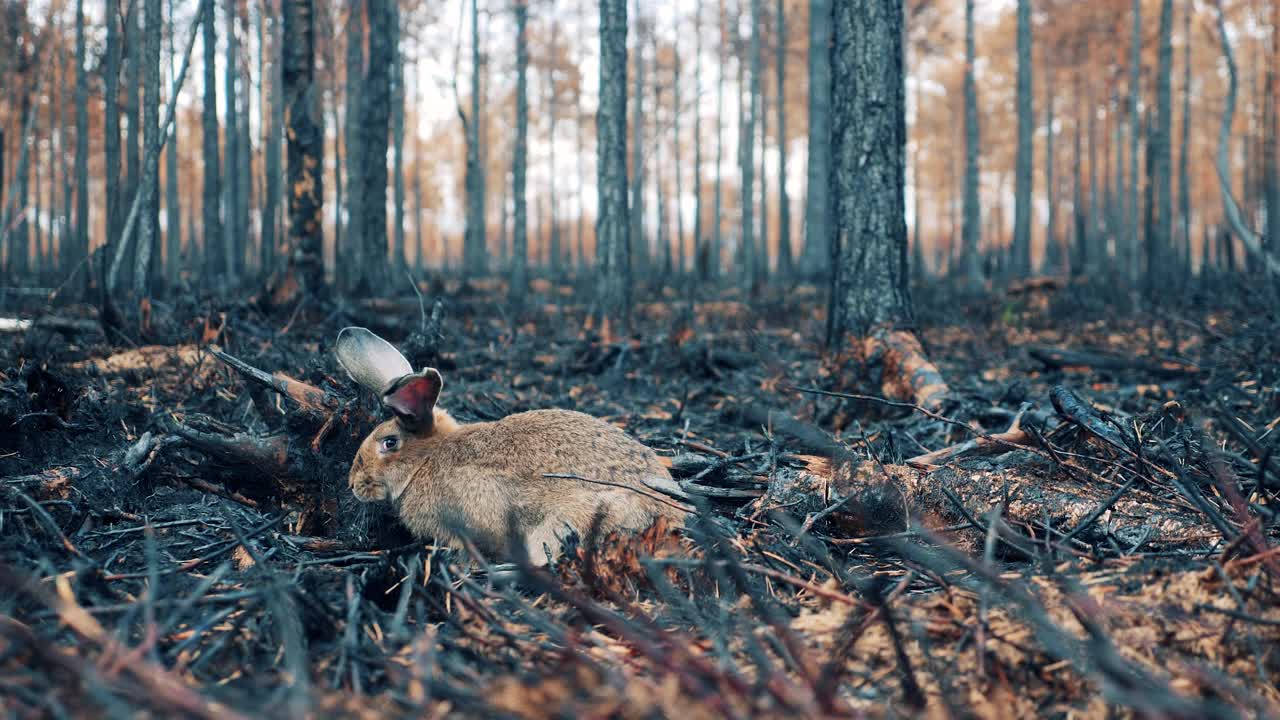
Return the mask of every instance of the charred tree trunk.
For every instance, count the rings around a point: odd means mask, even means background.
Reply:
[[[804,269],[809,273],[827,265],[832,255],[831,204],[829,185],[831,177],[831,85],[830,44],[832,13],[831,0],[809,0],[809,71],[807,177],[806,189]]]
[[[346,91],[344,142],[346,174],[343,189],[345,217],[342,243],[335,256],[338,261],[335,267],[342,267],[346,271],[335,278],[336,285],[343,290],[351,290],[362,280],[364,263],[369,260],[365,253],[362,224],[364,215],[364,204],[367,193],[363,178],[365,153],[362,147],[361,112],[366,62],[364,54],[365,32],[365,10],[368,0],[353,0],[349,6],[349,15],[346,27],[346,53],[345,57]]]
[[[1155,295],[1164,285],[1164,279],[1168,270],[1173,224],[1171,141],[1172,115],[1171,85],[1173,4],[1171,0],[1162,0],[1159,30],[1159,43],[1157,81],[1157,125],[1153,136],[1152,149],[1155,155],[1154,167],[1158,202],[1156,232],[1154,237],[1148,239],[1148,251],[1147,286],[1149,295]]]
[[[281,146],[284,117],[284,104],[282,95],[284,55],[283,37],[280,28],[281,22],[278,16],[273,16],[271,24],[272,63],[269,71],[270,79],[269,91],[265,96],[269,98],[269,128],[266,134],[264,168],[264,195],[261,221],[262,225],[261,260],[264,276],[274,271],[277,257],[277,246],[276,228],[280,195]]]
[[[108,256],[116,241],[121,223],[119,211],[121,198],[120,177],[121,158],[119,116],[119,78],[121,59],[121,45],[119,19],[119,0],[107,0],[105,12],[106,30],[106,64],[104,70],[104,118],[105,204],[106,208],[105,245]]]
[[[392,75],[392,106],[393,192],[392,253],[391,270],[399,274],[406,266],[404,221],[405,215],[404,148],[405,126],[405,88],[403,54],[400,50],[400,15],[398,2],[392,2],[390,10],[392,17],[391,27]]]
[[[827,343],[865,365],[881,367],[881,386],[911,397],[921,406],[938,407],[947,390],[937,370],[926,360],[917,338],[904,328],[914,320],[908,285],[907,242],[904,195],[906,130],[903,49],[903,5],[893,0],[834,0],[832,61],[833,147],[836,246],[839,252],[831,290],[833,316]]]
[[[1191,88],[1192,78],[1191,49],[1192,45],[1191,22],[1194,11],[1193,0],[1187,0],[1184,12],[1184,57],[1182,122],[1179,164],[1179,202],[1181,230],[1180,237],[1185,264],[1182,270],[1183,280],[1189,280],[1191,272],[1191,219],[1189,157],[1191,146]],[[1276,151],[1273,134],[1273,143],[1268,153],[1269,170],[1267,174],[1273,193],[1280,193],[1280,189],[1277,185]],[[1276,207],[1276,213],[1268,212],[1269,227],[1273,233],[1280,230],[1275,224],[1280,215],[1280,207]],[[1268,105],[1273,114],[1274,122],[1275,98],[1273,94]],[[1273,27],[1273,32],[1280,32],[1280,28]],[[1280,20],[1280,9],[1275,19]],[[1280,194],[1275,197],[1280,202]]]
[[[724,91],[726,61],[723,57],[717,72],[716,111],[716,150],[713,212],[714,224],[712,230],[713,235],[707,263],[708,275],[713,277],[719,274],[723,247],[722,203],[723,199]],[[719,27],[722,35],[725,31],[725,15],[724,0],[720,0],[718,7]]]
[[[828,343],[839,343],[848,335],[865,336],[876,326],[908,324],[912,319],[912,306],[907,284],[907,244],[904,197],[905,100],[901,35],[903,21],[901,4],[888,0],[835,0],[832,60],[833,143],[835,215],[839,260],[832,292],[836,319]]]
[[[67,268],[74,268],[75,263],[89,260],[89,200],[88,157],[89,153],[88,90],[88,80],[85,65],[85,37],[83,0],[76,0],[76,81],[75,94],[76,116],[76,154],[75,165],[76,187],[76,209],[74,250],[68,259]],[[85,271],[86,289],[91,283],[93,273]]]
[[[1053,269],[1060,260],[1056,255],[1059,244],[1057,229],[1057,189],[1055,171],[1055,143],[1057,132],[1055,125],[1055,95],[1054,70],[1051,65],[1050,52],[1043,54],[1045,61],[1044,75],[1046,88],[1045,97],[1045,125],[1046,129],[1045,160],[1046,187],[1045,194],[1047,213],[1044,263],[1047,271]]]
[[[159,98],[159,76],[160,44],[163,33],[163,25],[160,0],[145,0],[143,40],[143,51],[137,56],[141,58],[144,83],[142,118],[142,139],[144,151],[143,185],[137,189],[142,195],[141,216],[139,220],[137,250],[133,290],[139,297],[146,297],[151,293],[152,265],[158,258],[159,250]]]
[[[778,196],[779,210],[778,267],[779,273],[785,276],[790,275],[792,270],[792,257],[790,227],[790,201],[787,185],[787,151],[788,139],[786,127],[786,100],[785,85],[787,46],[787,34],[784,1],[776,0],[775,9],[777,32],[775,55],[776,103],[776,131],[779,156],[778,165]]]
[[[965,160],[964,185],[962,197],[962,251],[966,281],[971,288],[979,288],[984,281],[980,254],[981,236],[981,211],[979,203],[979,178],[980,134],[974,66],[976,62],[974,15],[974,0],[965,0],[965,45],[964,96]]]
[[[214,20],[214,0],[202,0],[204,21],[202,31],[204,69],[202,121],[203,167],[203,250],[207,275],[211,279],[221,279],[227,277],[222,229],[219,146],[217,111],[216,48],[216,24]]]
[[[479,40],[479,25],[478,0],[471,0],[471,33],[472,64],[471,71],[471,110],[469,118],[459,110],[459,114],[463,121],[466,144],[466,172],[465,179],[467,214],[463,250],[463,262],[465,273],[472,275],[482,274],[486,268],[486,227],[485,196],[486,192],[485,171],[481,161],[482,153],[482,139],[480,130],[482,61]]]
[[[1142,39],[1141,21],[1142,13],[1141,0],[1133,0],[1129,92],[1129,175],[1125,250],[1127,271],[1131,281],[1137,282],[1141,264],[1139,254],[1142,236],[1139,221],[1139,159],[1141,80],[1141,61]]]
[[[179,166],[176,122],[171,135],[166,141],[165,168],[166,183],[165,192],[166,225],[163,273],[165,285],[171,288],[176,284],[179,272],[183,265],[180,261],[182,234],[181,204],[178,180]],[[174,0],[169,0],[167,6],[169,38],[168,65],[169,86],[176,87],[176,72],[175,65],[177,61],[176,34],[176,27],[173,10]]]
[[[295,266],[306,291],[313,294],[324,294],[323,235],[323,166],[324,134],[319,112],[320,98],[314,83],[314,0],[283,0],[283,73],[287,145],[290,263]]]
[[[387,192],[387,152],[391,108],[392,22],[391,0],[367,0],[369,31],[368,63],[361,95],[361,108],[359,129],[362,160],[360,192],[365,195],[360,204],[362,212],[356,236],[362,257],[360,283],[356,288],[356,293],[373,294],[382,292],[388,287],[386,198]]]
[[[696,6],[696,15],[694,31],[695,41],[694,74],[694,126],[693,171],[694,213],[691,244],[692,259],[697,279],[704,282],[708,279],[708,258],[706,252],[706,241],[704,237],[702,171],[703,160],[702,147],[702,127],[700,102],[702,90],[702,19],[703,0],[698,0]],[[690,282],[691,291],[697,286]]]
[[[688,271],[689,254],[686,245],[686,234],[684,224],[684,216],[681,210],[681,203],[684,195],[681,135],[682,102],[681,87],[682,64],[679,49],[679,38],[677,34],[673,40],[673,112],[673,167],[675,175],[675,195],[674,210],[676,226],[675,251],[677,255],[676,269],[683,274]]]
[[[601,302],[602,322],[609,321],[620,325],[624,333],[629,328],[631,273],[628,235],[626,138],[627,110],[626,82],[627,74],[627,0],[600,0],[600,97],[597,115],[597,169],[599,193],[597,216],[598,296]]]
[[[1013,244],[1013,269],[1015,274],[1026,277],[1031,271],[1031,222],[1033,182],[1033,152],[1032,135],[1034,127],[1033,106],[1030,0],[1017,0],[1017,73],[1016,88],[1017,120],[1017,141],[1015,195],[1015,222]]]
[[[635,21],[637,25],[636,39],[634,49],[633,93],[631,99],[634,103],[632,115],[631,175],[630,228],[628,238],[628,261],[638,274],[642,275],[647,271],[648,245],[645,233],[644,218],[645,159],[644,154],[644,102],[646,62],[644,57],[645,33],[638,0]]]
[[[238,282],[242,269],[244,230],[240,225],[241,213],[240,206],[241,154],[239,149],[238,100],[236,81],[238,70],[238,53],[235,23],[235,7],[232,1],[228,0],[225,10],[226,20],[226,65],[224,69],[224,98],[225,110],[223,127],[225,171],[227,182],[223,183],[223,204],[226,220],[224,227],[224,251],[228,282],[233,286]]]
[[[767,262],[767,258],[757,256],[754,198],[753,194],[754,186],[756,124],[759,115],[761,95],[761,0],[751,0],[751,31],[748,50],[748,58],[750,65],[750,87],[745,98],[748,103],[745,113],[745,119],[740,137],[742,178],[740,199],[741,221],[741,238],[744,261],[744,278],[749,287],[753,287],[760,274],[759,264]]]
[[[515,146],[512,163],[512,173],[514,208],[513,260],[510,293],[512,301],[521,301],[527,289],[528,279],[528,247],[526,182],[527,162],[528,114],[528,92],[527,73],[529,58],[527,31],[528,9],[527,0],[516,0],[514,9],[516,30],[516,123]]]

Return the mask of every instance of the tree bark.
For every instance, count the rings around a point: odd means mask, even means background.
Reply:
[[[716,150],[713,212],[714,224],[712,229],[713,237],[707,261],[708,275],[714,277],[719,275],[723,248],[722,203],[723,202],[724,88],[727,59],[722,57],[717,73],[716,109]],[[722,36],[725,32],[726,19],[725,15],[724,0],[719,0],[718,8],[719,29]]]
[[[85,37],[83,0],[76,0],[76,70],[75,91],[76,157],[75,162],[76,194],[75,239],[66,266],[69,272],[81,261],[87,260],[89,251],[88,157],[89,153],[88,132],[88,81],[85,66]],[[86,288],[92,283],[92,273],[86,271]],[[108,183],[110,178],[108,167]]]
[[[272,48],[269,91],[265,96],[269,98],[269,129],[266,134],[264,168],[264,194],[262,214],[262,234],[261,261],[264,274],[268,275],[274,271],[277,255],[276,227],[280,195],[281,145],[284,116],[284,104],[282,95],[284,50],[280,28],[281,22],[278,15],[273,14],[271,22],[271,40]]]
[[[681,85],[682,64],[679,49],[679,34],[673,36],[672,44],[673,54],[673,161],[675,176],[675,192],[674,211],[676,223],[675,249],[677,256],[676,268],[681,274],[688,271],[689,254],[686,245],[686,237],[682,207],[682,201],[684,196],[681,133],[682,104]]]
[[[202,120],[203,170],[203,249],[206,271],[210,280],[226,278],[225,255],[223,251],[224,241],[221,228],[220,187],[220,166],[217,109],[216,48],[216,24],[214,20],[214,0],[202,0],[202,11],[204,18],[202,33],[204,67]]]
[[[365,10],[368,0],[353,0],[349,5],[349,15],[346,27],[347,41],[345,63],[346,80],[345,131],[344,139],[346,174],[343,186],[343,196],[346,200],[343,242],[336,254],[337,266],[345,270],[334,279],[339,288],[348,291],[360,283],[364,272],[363,265],[371,259],[366,256],[363,234],[364,203],[367,195],[364,179],[365,152],[362,147],[361,114],[365,69],[364,45],[365,41]]]
[[[1030,0],[1017,0],[1017,78],[1016,82],[1017,126],[1016,176],[1015,181],[1015,223],[1013,243],[1014,273],[1025,277],[1031,273],[1031,224],[1033,181],[1033,152],[1032,135],[1034,128],[1033,104]]]
[[[836,228],[839,257],[833,289],[836,317],[829,343],[837,343],[849,335],[865,336],[876,326],[909,324],[912,320],[912,306],[907,284],[907,244],[904,197],[905,108],[902,48],[902,5],[892,0],[835,0],[832,61],[833,147]]]
[[[965,0],[965,47],[964,92],[965,162],[964,185],[962,197],[962,250],[966,281],[972,290],[983,284],[983,274],[980,254],[981,236],[981,211],[979,203],[979,176],[980,134],[974,66],[976,62],[974,17],[974,0]]]
[[[744,262],[744,279],[750,288],[760,275],[758,264],[768,260],[757,256],[754,199],[754,184],[756,120],[759,116],[761,90],[761,44],[760,40],[761,24],[761,0],[751,0],[750,35],[748,50],[748,60],[750,64],[750,87],[747,91],[745,117],[739,141],[742,175],[740,202],[741,218],[741,239]]]
[[[367,0],[369,46],[367,69],[361,90],[360,143],[363,165],[360,191],[364,196],[360,203],[363,216],[359,223],[359,245],[362,256],[361,283],[355,290],[359,293],[373,294],[382,292],[388,287],[387,258],[388,251],[386,206],[387,184],[387,155],[391,108],[392,24],[391,0]]]
[[[179,259],[181,251],[182,237],[181,203],[178,183],[179,163],[177,141],[177,129],[175,124],[172,135],[166,140],[165,167],[166,182],[165,193],[166,225],[163,273],[165,285],[172,288],[176,283],[182,265]],[[167,7],[168,20],[166,24],[169,36],[168,59],[168,72],[170,89],[176,87],[176,29],[173,10],[174,0],[168,0]]]
[[[704,282],[708,279],[708,261],[704,237],[702,171],[703,160],[702,149],[702,127],[700,102],[702,95],[702,19],[703,0],[697,0],[694,32],[695,40],[694,73],[694,124],[693,173],[694,212],[691,248],[694,271],[698,280]],[[696,287],[691,281],[690,286],[691,290]]]
[[[832,12],[831,0],[809,0],[809,45],[808,58],[809,70],[807,176],[806,190],[804,268],[806,272],[812,272],[826,265],[831,257],[831,199],[829,189],[831,177],[831,89],[830,45]]]
[[[626,79],[627,75],[627,0],[600,0],[600,96],[597,114],[597,170],[598,202],[597,217],[598,295],[601,300],[602,330],[607,339],[609,333],[602,323],[609,322],[619,325],[624,333],[628,330],[630,310],[630,261],[628,232],[626,139],[627,109]]]
[[[466,170],[465,183],[468,212],[466,222],[463,252],[464,269],[467,274],[474,275],[482,274],[486,268],[486,193],[485,170],[481,161],[482,153],[482,138],[480,130],[482,61],[479,40],[478,0],[472,0],[471,7],[472,52],[471,93],[471,111],[469,119],[459,111],[463,121],[466,141]]]
[[[1273,278],[1280,278],[1280,261],[1263,246],[1263,239],[1251,230],[1245,223],[1231,188],[1231,178],[1228,160],[1230,149],[1230,136],[1238,88],[1238,80],[1235,60],[1226,26],[1221,0],[1217,0],[1219,36],[1229,75],[1229,85],[1220,128],[1219,141],[1216,157],[1216,167],[1226,218],[1232,230],[1239,236],[1246,249]],[[1220,240],[1220,249],[1224,251],[1230,263],[1234,266],[1234,251],[1227,233]]]
[[[1191,271],[1191,220],[1189,158],[1191,146],[1191,83],[1192,79],[1191,50],[1192,45],[1191,22],[1194,11],[1193,0],[1187,0],[1184,12],[1184,56],[1182,126],[1179,165],[1179,201],[1182,245],[1185,263],[1182,273],[1184,280],[1189,279]],[[1277,192],[1274,134],[1272,134],[1273,143],[1268,153],[1268,160],[1271,164],[1267,174],[1273,192]],[[1275,219],[1280,215],[1280,207],[1276,207],[1276,213],[1268,212],[1269,226],[1273,233],[1278,230]],[[1274,114],[1274,94],[1268,106]],[[1276,10],[1276,20],[1280,22],[1280,10]],[[1273,32],[1280,32],[1280,28],[1273,27]]]
[[[779,156],[778,165],[778,196],[779,210],[778,267],[779,273],[785,276],[792,272],[792,256],[790,230],[790,201],[787,185],[787,151],[788,139],[786,127],[786,98],[785,88],[787,36],[785,9],[783,0],[776,0],[775,11],[778,37],[775,51],[776,107],[776,131]]]
[[[516,118],[516,131],[512,165],[514,212],[513,260],[510,290],[510,298],[515,301],[522,299],[527,289],[528,277],[528,249],[526,180],[527,164],[528,104],[527,71],[529,58],[527,32],[528,8],[527,0],[516,0],[514,8],[516,31],[516,96],[515,100]]]
[[[160,44],[164,32],[160,0],[144,0],[144,11],[143,50],[140,54],[144,76],[144,91],[142,117],[142,135],[145,166],[142,176],[151,181],[137,189],[142,194],[136,262],[134,270],[134,293],[144,298],[151,294],[152,263],[158,260],[159,248],[159,106],[160,102],[159,81]]]
[[[1171,89],[1173,0],[1162,0],[1159,30],[1159,43],[1157,81],[1157,124],[1152,143],[1155,159],[1154,164],[1158,203],[1156,233],[1154,237],[1148,239],[1148,251],[1147,286],[1149,295],[1154,295],[1166,286],[1169,254],[1172,246],[1172,220],[1173,212],[1172,195],[1171,138],[1172,116]]]
[[[239,185],[241,180],[237,94],[236,84],[238,57],[234,0],[228,0],[225,9],[226,31],[226,64],[224,68],[224,123],[223,127],[225,172],[227,182],[223,184],[223,206],[227,221],[224,225],[224,250],[228,281],[233,287],[240,277],[244,230],[240,225],[241,218]]]
[[[320,96],[314,84],[314,0],[283,0],[283,26],[285,122],[288,140],[287,146],[290,260],[297,268],[306,291],[313,294],[324,294],[323,235],[323,170],[324,132],[319,113]]]
[[[1046,90],[1045,97],[1045,125],[1046,129],[1045,160],[1046,187],[1045,194],[1047,213],[1044,263],[1046,269],[1054,268],[1060,259],[1054,255],[1058,252],[1059,242],[1057,231],[1057,190],[1055,171],[1055,142],[1057,134],[1055,126],[1055,86],[1054,69],[1051,64],[1050,52],[1045,52],[1043,56],[1045,65],[1044,72]]]
[[[126,121],[125,144],[125,178],[122,210],[126,209],[136,194],[139,186],[141,156],[139,151],[141,122],[139,94],[143,86],[141,71],[143,46],[143,39],[139,30],[139,24],[143,11],[142,5],[145,0],[133,0],[127,4],[124,18],[125,54],[125,113]],[[126,248],[125,278],[128,282],[136,264],[137,245]]]
[[[1129,176],[1127,208],[1126,268],[1131,281],[1135,282],[1139,279],[1141,236],[1139,221],[1139,157],[1141,82],[1141,60],[1142,40],[1141,21],[1142,13],[1141,0],[1133,0],[1129,92]]]
[[[399,3],[392,2],[390,10],[392,15],[391,29],[392,69],[392,127],[393,149],[393,191],[392,254],[391,269],[398,274],[406,267],[404,218],[405,194],[404,169],[405,110],[404,69],[403,54],[400,50],[401,37]]]
[[[637,0],[635,21],[637,25],[636,40],[634,50],[633,94],[631,99],[635,103],[632,113],[631,180],[630,230],[627,238],[629,261],[638,273],[643,273],[647,270],[648,244],[645,232],[644,192],[645,182],[644,127],[644,101],[646,64],[644,56],[645,30],[639,9],[641,4]]]

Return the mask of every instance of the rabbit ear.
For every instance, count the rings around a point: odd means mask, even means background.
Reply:
[[[381,395],[387,391],[396,380],[412,373],[412,367],[408,360],[391,344],[363,327],[347,327],[340,331],[336,342],[335,353],[338,361],[356,383],[373,392]]]
[[[433,427],[434,415],[433,410],[442,388],[442,378],[439,372],[433,368],[427,368],[423,371],[400,378],[383,394],[383,404],[393,412],[410,432],[421,434],[429,433]]]

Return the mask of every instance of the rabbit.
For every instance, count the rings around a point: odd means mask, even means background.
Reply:
[[[401,521],[418,538],[430,537],[457,548],[467,539],[486,559],[515,557],[508,538],[519,537],[532,564],[543,565],[560,554],[563,540],[571,530],[584,538],[598,511],[603,511],[601,531],[641,531],[661,516],[676,521],[677,528],[685,510],[650,487],[678,488],[654,452],[614,426],[588,414],[560,409],[535,410],[514,414],[492,422],[459,423],[437,404],[444,380],[434,367],[415,372],[407,359],[391,344],[363,327],[346,327],[339,333],[335,349],[337,360],[358,385],[378,395],[393,417],[377,426],[362,443],[348,474],[353,494],[363,502],[390,500],[397,508]],[[575,479],[546,475],[574,475]]]

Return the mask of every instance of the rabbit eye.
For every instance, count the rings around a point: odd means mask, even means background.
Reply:
[[[388,436],[381,439],[380,446],[383,451],[392,451],[398,448],[399,442],[399,438],[395,436]]]

